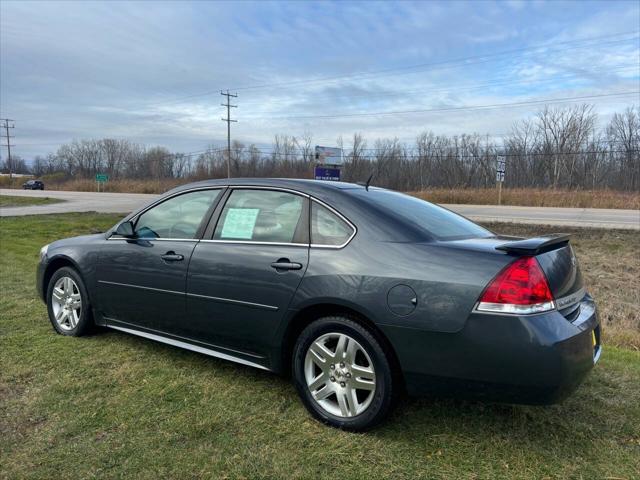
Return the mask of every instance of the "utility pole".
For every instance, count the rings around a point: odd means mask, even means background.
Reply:
[[[5,130],[6,145],[8,153],[7,160],[7,166],[9,170],[9,179],[11,183],[12,177],[12,170],[11,151],[10,138],[13,138],[13,136],[9,134],[9,129],[15,128],[15,124],[11,125],[10,126],[10,122],[15,122],[10,119],[0,119],[5,123],[2,126]]]
[[[230,97],[237,98],[238,94],[230,94],[228,89],[226,93],[221,91],[221,95],[227,97],[226,102],[220,105],[227,107],[227,117],[221,120],[227,122],[227,177],[230,178],[231,176],[230,162],[231,152],[231,145],[230,124],[233,122],[237,122],[237,120],[231,120],[230,109],[233,108],[237,108],[237,105],[230,105]]]

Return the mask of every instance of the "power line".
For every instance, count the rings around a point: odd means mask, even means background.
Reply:
[[[474,154],[457,154],[447,150],[446,146],[444,152],[429,154],[406,153],[406,152],[418,150],[416,149],[405,149],[401,147],[398,149],[384,149],[374,150],[373,153],[364,154],[363,157],[368,158],[374,157],[379,153],[386,153],[408,159],[412,159],[423,158],[429,156],[443,156],[447,157],[451,156],[463,158],[476,158],[488,155],[485,149],[482,153]],[[640,152],[640,150],[633,149],[629,150],[609,150],[605,148],[601,150],[584,150],[565,152],[542,152],[510,153],[500,153],[509,156],[543,156],[595,154],[632,153]],[[278,157],[299,157],[301,152],[278,152],[261,150],[257,149],[258,152],[269,155],[274,155]],[[497,152],[507,152],[510,150],[503,146],[493,145],[480,145],[481,148],[494,150]],[[364,150],[369,151],[369,149]]]
[[[590,37],[562,42],[548,43],[530,47],[525,47],[488,54],[462,57],[454,59],[377,70],[351,73],[343,75],[319,77],[309,79],[241,86],[233,89],[237,91],[288,86],[301,85],[322,82],[330,82],[355,78],[373,78],[377,76],[385,76],[394,72],[420,69],[460,63],[485,63],[487,61],[473,62],[475,60],[488,59],[518,53],[533,53],[537,50],[546,49],[545,53],[593,47],[626,42],[636,38],[631,38],[604,42],[588,43],[584,45],[576,45],[565,48],[548,48],[563,45],[568,45],[630,35],[637,36],[640,31],[630,31],[607,35]],[[174,103],[216,93],[221,89],[217,89],[152,103],[147,105]]]
[[[225,93],[221,91],[220,94],[227,97],[226,103],[220,104],[227,107],[227,117],[221,119],[227,123],[227,177],[231,179],[230,170],[231,144],[231,137],[230,126],[232,122],[237,122],[237,120],[232,120],[230,113],[230,108],[237,108],[237,105],[230,105],[230,98],[238,98],[237,92],[236,94],[230,94],[228,89]]]
[[[226,153],[227,147],[212,147],[206,149],[187,152],[176,152],[163,154],[160,158],[172,158],[181,157],[192,158],[207,154]],[[269,149],[266,147],[258,147],[253,144],[248,147],[244,147],[246,152],[253,151],[270,155],[276,153],[273,149]],[[360,148],[359,151],[368,152],[380,152],[389,151],[389,148]],[[504,148],[504,145],[500,145],[495,143],[483,143],[479,146],[483,148],[490,148],[497,149]],[[512,135],[511,133],[505,133],[503,134],[478,134],[477,138],[489,136],[490,137],[501,136],[506,137]],[[419,151],[418,147],[405,148],[406,142],[402,141],[397,145],[405,151]],[[603,142],[607,145],[624,145],[627,143],[623,141],[607,140]],[[280,156],[299,156],[301,152],[276,152]],[[449,138],[465,136],[470,137],[475,135],[457,134],[447,135],[443,134],[437,136]],[[593,143],[589,141],[585,141],[581,144],[586,145]],[[620,153],[624,151],[610,151],[610,153]],[[14,143],[13,147],[17,146]]]
[[[581,80],[585,79],[575,74],[552,77],[540,80],[532,80],[506,81],[494,82],[483,84],[473,84],[451,85],[446,88],[436,89],[425,89],[404,91],[354,94],[344,94],[342,97],[338,95],[313,95],[313,100],[324,99],[328,99],[337,100],[341,98],[349,99],[366,97],[367,99],[374,98],[401,96],[411,96],[422,93],[445,93],[452,94],[464,91],[470,91],[489,88],[499,86],[525,85],[530,84],[538,85],[565,80]],[[608,73],[618,72],[631,69],[640,71],[640,66],[629,65],[613,68],[607,68],[585,71],[586,74],[593,74],[605,72]],[[256,101],[252,102],[243,103],[243,106],[263,105],[265,101],[261,102]]]
[[[606,98],[622,96],[639,95],[640,91],[625,92],[580,96],[545,99],[498,104],[476,105],[452,107],[396,111],[365,112],[337,114],[313,115],[299,115],[277,116],[269,117],[265,116],[251,117],[248,121],[257,120],[300,119],[320,119],[337,118],[358,117],[388,115],[397,115],[423,113],[485,109],[505,107],[514,107],[550,103],[564,103],[585,100],[600,98]]]
[[[524,50],[534,49],[538,50],[547,47],[542,46],[538,47],[530,47],[484,55],[464,57],[453,60],[448,60],[394,68],[369,72],[364,72],[340,76],[285,82],[249,86],[236,88],[236,90],[249,90],[266,88],[292,86],[304,84],[323,82],[331,82],[354,78],[375,78],[383,76],[395,75],[395,72],[401,70],[414,70],[401,74],[410,74],[422,72],[426,69],[430,70],[434,67],[447,68],[461,64],[464,66],[471,64],[479,64],[491,62],[493,58],[513,53],[521,52]],[[561,48],[548,50],[543,53],[550,53],[606,45],[628,42],[634,38],[600,43],[582,45],[565,48]]]

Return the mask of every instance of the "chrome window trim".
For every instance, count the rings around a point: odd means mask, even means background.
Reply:
[[[314,197],[310,197],[311,201],[317,203],[326,208],[336,215],[346,223],[352,230],[352,234],[343,244],[339,245],[334,245],[318,244],[310,243],[310,248],[340,249],[346,247],[351,241],[355,236],[357,232],[357,227],[351,222],[343,215],[335,209],[329,205],[322,201],[317,199]],[[309,226],[310,230],[310,236],[311,238],[312,227],[313,229],[311,218],[310,220]]]
[[[183,194],[190,193],[198,191],[207,190],[224,190],[228,186],[204,186],[202,187],[196,187],[179,191],[172,194],[168,196],[162,197],[158,199],[153,203],[134,213],[129,219],[136,218],[150,209],[163,202]]]
[[[196,243],[200,240],[196,239],[175,238],[166,238],[158,237],[160,238],[138,237],[133,238],[121,237],[111,237],[107,239],[108,241],[112,240],[127,241],[136,241],[140,240],[147,241],[168,241],[185,242],[189,242]]]
[[[152,340],[200,353],[210,356],[249,366],[260,369],[270,371],[270,369],[262,365],[228,354],[189,343],[176,340],[170,338],[133,329],[107,324],[107,327],[113,329]]]
[[[274,242],[255,241],[233,240],[214,240],[204,239],[199,242],[208,243],[238,244],[261,245],[283,246],[300,247],[308,248],[310,244],[306,243],[296,243]]]
[[[235,185],[209,186],[197,187],[176,192],[168,197],[162,197],[150,205],[126,218],[130,221],[137,220],[137,217],[141,215],[158,204],[182,194],[189,193],[196,191],[207,190],[242,189],[253,189],[279,191],[291,193],[307,198],[311,201],[319,204],[328,209],[348,224],[352,230],[351,236],[341,245],[333,245],[306,243],[265,242],[220,240],[206,239],[172,239],[158,238],[145,240],[152,241],[156,240],[165,241],[178,241],[209,242],[237,244],[275,245],[284,246],[301,246],[311,248],[336,249],[342,249],[348,245],[357,233],[357,227],[347,218],[333,207],[311,195],[301,191],[285,187],[258,185],[233,184]],[[123,237],[108,237],[107,240],[137,240]],[[121,220],[113,230],[115,231]],[[309,226],[311,234],[311,223]]]
[[[228,188],[233,189],[252,189],[269,190],[282,191],[302,196],[306,198],[311,198],[310,194],[293,189],[284,187],[270,186],[259,186],[245,185],[240,184],[236,185],[229,185]]]

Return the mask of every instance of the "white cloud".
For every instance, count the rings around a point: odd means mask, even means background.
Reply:
[[[638,88],[639,41],[615,44],[604,42],[591,48],[530,53],[526,47],[636,30],[640,15],[637,3],[566,3],[559,6],[518,2],[306,3],[167,3],[105,3],[1,2],[0,7],[0,114],[16,119],[16,150],[27,157],[56,148],[25,145],[64,142],[74,138],[118,136],[192,152],[224,139],[226,132],[218,89],[344,76],[359,72],[390,71],[336,80],[240,90],[233,135],[246,142],[269,143],[275,133],[301,134],[305,129],[327,142],[360,131],[368,135],[411,139],[424,128],[447,134],[469,132],[506,133],[514,120],[533,113],[537,107],[329,119],[278,119],[287,115],[323,115],[337,113],[377,112],[513,102],[520,99],[570,96],[572,92],[597,92]],[[628,99],[598,103],[598,108],[605,113],[624,106]],[[470,57],[478,58],[452,64],[441,62]],[[510,55],[479,57],[512,50]],[[390,70],[413,65],[423,65],[412,69]],[[207,91],[210,95],[192,96]]]

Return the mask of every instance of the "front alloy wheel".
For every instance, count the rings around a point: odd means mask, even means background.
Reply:
[[[81,276],[76,270],[70,267],[63,267],[54,272],[48,283],[46,296],[49,318],[54,329],[62,335],[75,336],[80,336],[88,332],[93,326],[92,312],[88,294]]]
[[[82,310],[82,297],[78,286],[72,278],[65,276],[58,279],[54,285],[52,295],[51,303],[55,321],[62,330],[69,331],[75,328],[81,318]]]
[[[339,316],[332,316],[318,319],[309,324],[298,336],[293,353],[293,372],[296,388],[305,406],[315,418],[332,426],[348,430],[359,431],[369,429],[384,419],[389,412],[396,397],[398,374],[391,369],[391,356],[370,329],[350,318]]]

